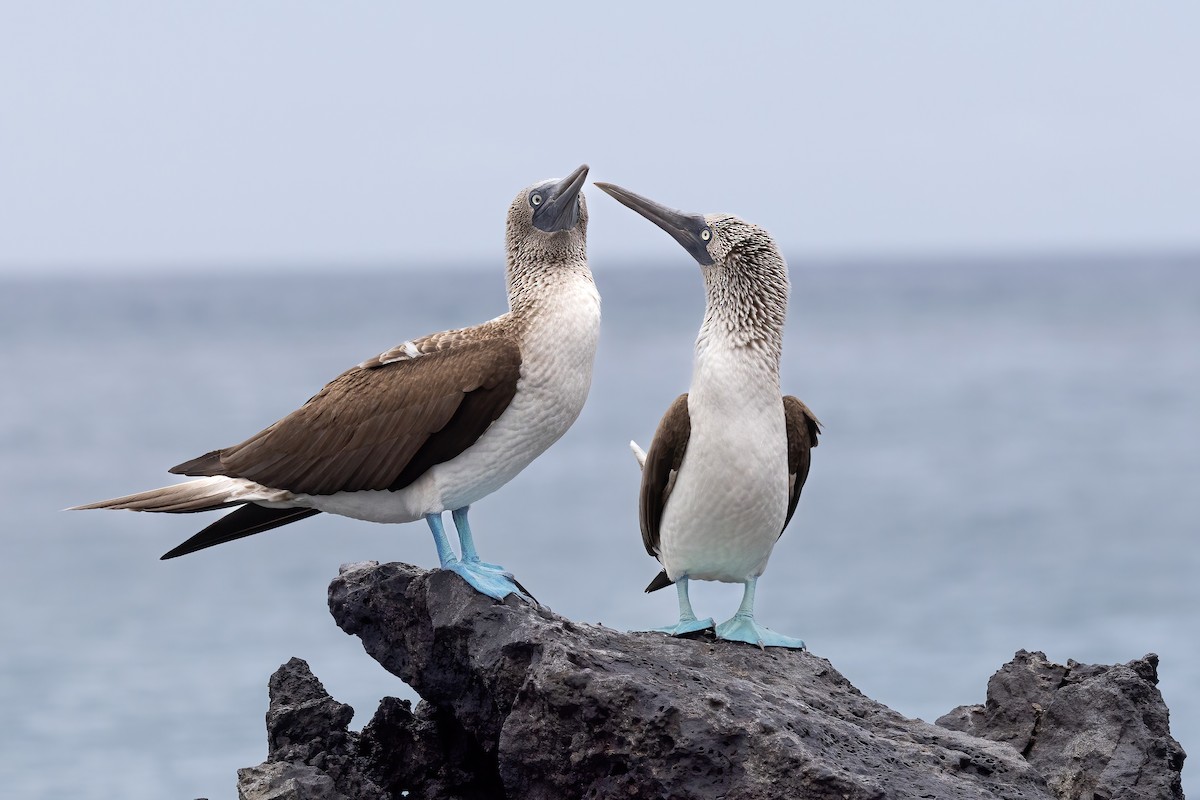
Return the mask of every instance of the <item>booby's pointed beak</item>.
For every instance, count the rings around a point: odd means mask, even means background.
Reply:
[[[566,230],[574,227],[579,222],[579,206],[577,199],[589,170],[588,164],[583,164],[566,177],[545,190],[543,201],[533,212],[533,225],[540,230],[550,233]]]
[[[714,261],[707,249],[707,240],[701,238],[703,232],[708,231],[707,236],[711,237],[711,232],[703,216],[696,214],[688,214],[666,207],[628,190],[610,183],[594,182],[596,186],[619,202],[651,221],[668,233],[680,244],[702,265],[710,265]]]

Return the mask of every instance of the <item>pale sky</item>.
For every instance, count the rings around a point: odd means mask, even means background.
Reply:
[[[1200,250],[1200,6],[1187,2],[848,2],[736,3],[498,3],[156,2],[5,2],[0,5],[0,273],[416,265],[500,261],[506,204],[525,185],[590,163],[591,179],[611,181],[688,212],[733,212],[768,227],[789,254],[836,257],[1061,251]],[[590,189],[592,261],[675,258],[674,241],[594,189]]]

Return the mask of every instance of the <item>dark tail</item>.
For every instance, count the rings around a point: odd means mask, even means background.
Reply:
[[[268,530],[297,521],[321,512],[311,508],[271,508],[249,503],[221,518],[162,556],[162,560],[170,559]]]
[[[650,583],[645,590],[647,594],[667,587],[674,583],[667,575],[666,571],[662,570]]]

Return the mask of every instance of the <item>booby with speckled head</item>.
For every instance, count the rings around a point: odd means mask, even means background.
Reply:
[[[197,478],[180,484],[77,507],[180,513],[239,507],[164,555],[165,560],[274,528],[323,512],[381,523],[409,522],[424,518],[432,532],[442,568],[455,571],[482,593],[500,599],[520,589],[509,573],[478,558],[467,516],[471,505],[507,483],[565,433],[580,413],[589,392],[600,324],[600,299],[586,259],[587,207],[581,190],[589,169],[584,164],[563,179],[540,182],[521,191],[509,207],[506,228],[508,312],[478,326],[436,333],[408,341],[346,370],[295,411],[240,444],[210,452],[169,471]],[[443,529],[443,512],[452,512],[462,555],[456,556]]]
[[[676,636],[714,626],[712,619],[697,620],[688,597],[689,579],[743,583],[745,595],[735,616],[715,627],[717,637],[765,646],[804,648],[804,641],[760,627],[754,618],[755,589],[778,539],[792,518],[809,471],[811,452],[820,430],[818,420],[800,399],[781,395],[779,372],[789,287],[786,263],[773,239],[761,228],[729,214],[683,214],[615,185],[597,182],[595,186],[665,230],[699,262],[706,287],[706,310],[696,343],[690,390],[676,399],[660,422],[647,454],[631,443],[643,469],[638,510],[645,550],[661,562],[663,570],[647,587],[648,592],[676,584],[680,611],[679,623],[659,630]]]

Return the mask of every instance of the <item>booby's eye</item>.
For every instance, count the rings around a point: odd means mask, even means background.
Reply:
[[[710,241],[712,237],[712,231],[708,228],[703,228],[699,234],[702,241],[706,242]]]
[[[530,204],[535,207],[539,206],[543,201],[541,194],[535,193],[530,196]]]

